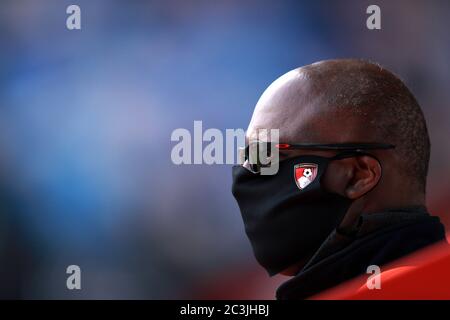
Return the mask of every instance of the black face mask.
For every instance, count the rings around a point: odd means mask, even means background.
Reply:
[[[343,153],[331,158],[316,156],[301,156],[285,160],[279,163],[278,173],[274,175],[260,175],[252,173],[242,166],[233,166],[233,179],[232,192],[238,203],[241,211],[247,236],[250,240],[256,259],[268,272],[272,276],[310,256],[318,249],[332,231],[339,226],[352,201],[346,197],[326,191],[321,184],[321,179],[330,161],[344,158],[358,156],[353,153]]]

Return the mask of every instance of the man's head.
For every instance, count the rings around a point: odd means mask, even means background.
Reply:
[[[310,143],[384,142],[394,144],[396,148],[390,151],[374,151],[373,153],[383,165],[382,176],[376,177],[381,185],[378,200],[381,207],[384,203],[388,206],[412,205],[424,201],[424,197],[430,150],[430,143],[424,116],[415,98],[399,78],[379,65],[361,60],[344,59],[322,61],[290,71],[273,82],[263,94],[257,104],[247,132],[248,139],[256,137],[257,129],[280,129],[280,142],[287,143],[301,142]],[[289,151],[279,157],[297,155],[295,151]],[[359,159],[347,159],[340,162],[355,162]],[[368,166],[376,164],[369,162]]]
[[[324,61],[305,66],[286,73],[270,85],[261,97],[256,106],[247,133],[247,139],[251,141],[262,137],[257,133],[262,129],[279,129],[279,143],[305,143],[328,144],[351,143],[385,143],[395,145],[395,149],[379,150],[370,150],[367,155],[346,158],[329,162],[321,177],[321,185],[328,191],[353,201],[340,224],[343,229],[353,224],[360,214],[407,206],[423,205],[425,201],[425,188],[430,149],[430,144],[424,116],[415,98],[401,80],[387,70],[376,64],[360,60],[346,59]],[[337,156],[338,151],[299,150],[280,152],[281,162],[303,155],[329,157]],[[291,201],[289,206],[295,206],[295,202]]]

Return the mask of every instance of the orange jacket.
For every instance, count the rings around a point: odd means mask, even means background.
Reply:
[[[369,281],[373,284],[374,274],[368,274],[359,276],[354,279],[318,294],[310,299],[338,300],[343,299],[366,300],[394,300],[402,299],[415,300],[420,299],[433,300],[437,299],[442,300],[450,299],[450,246],[447,242],[443,241],[425,248],[419,251],[384,266],[380,266],[381,273],[379,275],[380,285],[380,289],[369,289],[368,282],[369,277],[372,277]],[[450,239],[450,234],[448,234],[446,239]]]

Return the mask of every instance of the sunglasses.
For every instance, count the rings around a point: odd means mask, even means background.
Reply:
[[[262,167],[270,167],[272,164],[272,150],[281,150],[285,151],[294,150],[341,151],[335,158],[343,158],[356,155],[366,155],[368,151],[373,150],[394,149],[395,145],[383,143],[334,143],[328,144],[306,143],[278,143],[273,146],[271,142],[251,142],[246,147],[241,149],[241,162],[244,167],[245,168],[255,174],[260,173]]]

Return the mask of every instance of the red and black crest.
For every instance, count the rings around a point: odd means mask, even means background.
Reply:
[[[317,175],[318,167],[318,165],[309,163],[302,163],[294,166],[294,175],[296,184],[299,189],[302,190],[308,186],[311,182],[313,182]]]

